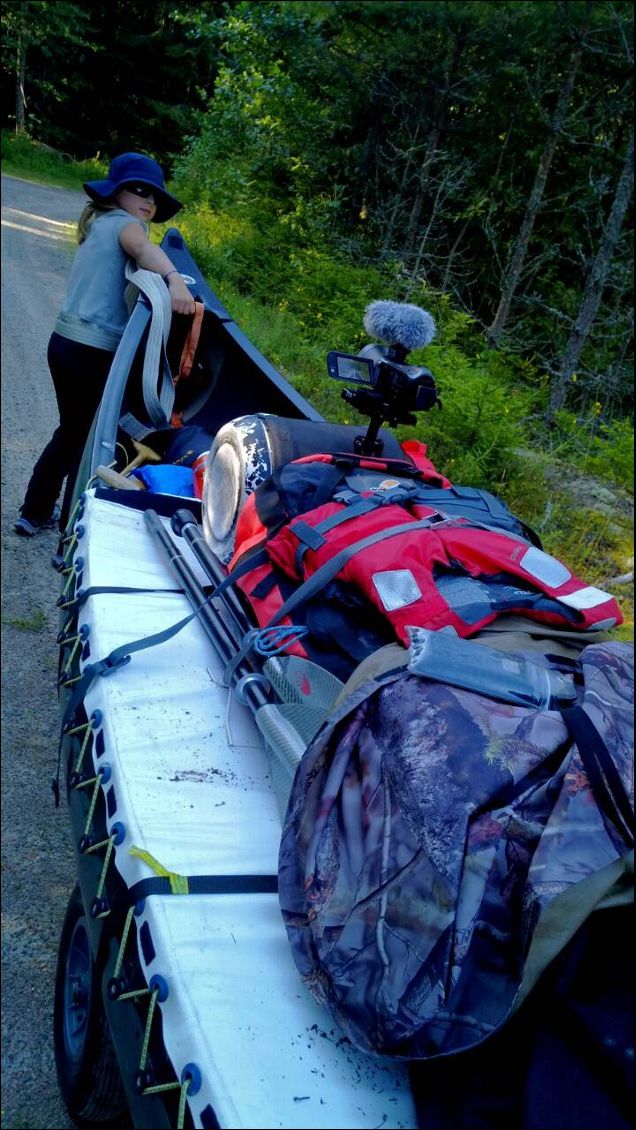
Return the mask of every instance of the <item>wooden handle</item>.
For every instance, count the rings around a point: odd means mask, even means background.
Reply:
[[[146,489],[143,483],[138,479],[134,477],[127,477],[111,468],[101,465],[95,469],[95,475],[104,481],[107,485],[117,489],[136,490],[142,490]]]

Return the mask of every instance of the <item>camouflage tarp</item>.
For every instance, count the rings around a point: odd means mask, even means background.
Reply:
[[[297,771],[282,837],[279,864],[280,902],[296,965],[311,991],[328,1005],[350,1039],[364,1050],[412,1058],[426,1058],[471,1047],[498,1028],[539,974],[624,872],[628,853],[620,832],[603,816],[560,713],[512,706],[409,674],[402,668],[358,687],[317,735]],[[602,736],[628,792],[633,789],[633,650],[623,643],[601,643],[586,647],[581,655],[585,683],[581,702]]]

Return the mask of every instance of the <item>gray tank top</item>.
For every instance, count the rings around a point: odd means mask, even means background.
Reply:
[[[119,242],[119,234],[127,224],[138,223],[147,235],[147,224],[122,209],[114,209],[95,218],[84,241],[76,252],[66,293],[61,310],[54,327],[55,332],[72,340],[98,348],[112,351],[116,350],[129,316],[124,296],[126,284],[125,269],[128,257]]]

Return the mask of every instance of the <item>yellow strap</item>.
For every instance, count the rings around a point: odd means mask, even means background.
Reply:
[[[173,894],[189,894],[188,878],[175,872],[168,871],[150,852],[133,845],[129,850],[129,855],[142,859],[153,870],[155,874],[161,877],[166,877],[169,881]]]

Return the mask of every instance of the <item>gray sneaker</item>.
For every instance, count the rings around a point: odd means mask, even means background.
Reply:
[[[57,506],[47,521],[40,522],[30,519],[20,513],[14,523],[14,531],[19,535],[25,537],[32,537],[40,531],[55,528],[58,524],[60,516],[60,512]]]

